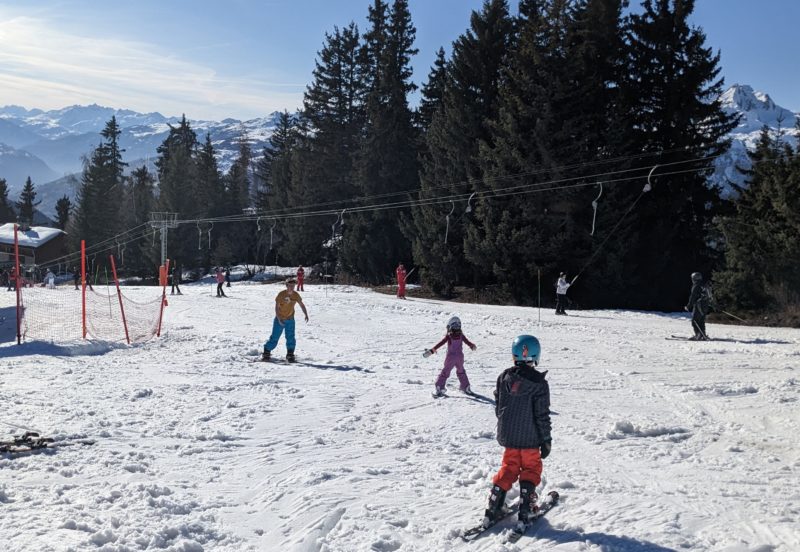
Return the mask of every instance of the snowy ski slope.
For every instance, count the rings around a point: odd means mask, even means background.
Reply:
[[[701,343],[665,340],[670,334],[690,334],[687,316],[618,311],[575,311],[563,318],[530,308],[454,304],[414,298],[404,301],[358,288],[309,286],[303,295],[312,320],[298,323],[298,365],[252,362],[246,356],[258,354],[271,324],[275,295],[283,286],[236,283],[225,300],[214,298],[212,285],[185,285],[183,296],[169,297],[163,336],[143,345],[14,343],[13,293],[0,293],[0,436],[32,429],[57,438],[95,438],[95,446],[64,447],[13,458],[0,455],[0,540],[8,551],[445,551],[508,551],[519,550],[655,552],[669,551],[788,552],[800,550],[800,337],[799,330],[708,325],[709,334],[719,340]],[[447,318],[460,315],[465,333],[479,348],[466,354],[466,367],[474,389],[489,398],[498,373],[509,365],[511,340],[520,332],[539,336],[552,395],[554,453],[545,461],[544,491],[557,489],[563,500],[516,545],[502,544],[510,523],[502,524],[474,543],[462,543],[458,533],[481,519],[489,486],[500,460],[492,404],[459,394],[455,374],[451,375],[448,399],[429,396],[444,354],[422,359],[421,352],[442,338]]]

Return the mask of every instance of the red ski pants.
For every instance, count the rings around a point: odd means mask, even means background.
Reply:
[[[493,479],[493,483],[502,489],[508,491],[517,480],[531,482],[536,486],[540,485],[543,466],[541,456],[539,449],[520,449],[506,448],[503,455],[501,468]]]

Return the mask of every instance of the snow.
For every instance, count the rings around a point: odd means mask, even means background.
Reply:
[[[329,551],[517,551],[522,550],[656,552],[666,551],[785,552],[800,550],[800,376],[800,330],[708,325],[713,342],[668,341],[665,336],[691,332],[687,316],[623,311],[573,311],[566,317],[530,308],[456,304],[412,298],[406,301],[355,287],[306,285],[310,323],[298,322],[298,364],[249,362],[262,349],[280,285],[234,282],[227,299],[216,299],[211,284],[183,285],[183,296],[170,296],[161,338],[136,346],[96,343],[51,344],[36,342],[14,345],[13,293],[0,293],[0,425],[6,435],[31,428],[58,439],[96,438],[94,446],[72,446],[11,458],[0,454],[0,537],[8,550]],[[466,368],[474,389],[489,398],[497,375],[509,364],[511,340],[520,332],[539,336],[552,395],[554,452],[545,461],[542,494],[557,489],[563,500],[516,545],[502,544],[506,523],[474,543],[462,543],[458,533],[481,519],[492,475],[498,470],[502,450],[495,440],[495,419],[492,404],[460,395],[453,373],[448,398],[430,398],[443,355],[422,359],[421,352],[441,338],[448,317],[459,315],[466,334],[479,348],[466,354]],[[125,294],[147,294],[152,288],[125,287]]]
[[[20,247],[37,248],[59,235],[65,233],[61,230],[56,228],[36,226],[32,226],[26,231],[18,231],[18,243]],[[14,223],[7,223],[0,226],[0,244],[14,245]]]

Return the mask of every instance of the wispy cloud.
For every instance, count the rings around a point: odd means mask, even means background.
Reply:
[[[261,79],[225,78],[212,68],[165,52],[155,45],[140,42],[80,36],[62,31],[44,19],[27,17],[0,18],[0,90],[3,103],[16,103],[27,107],[56,108],[72,104],[96,103],[113,107],[122,107],[145,111],[159,111],[167,115],[184,113],[193,118],[251,117],[264,115],[275,110],[291,109],[300,105],[305,84],[270,82]]]

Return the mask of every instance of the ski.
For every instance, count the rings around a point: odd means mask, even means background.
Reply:
[[[550,509],[557,504],[560,496],[557,491],[550,491],[539,506],[537,511],[533,515],[533,517],[526,522],[519,521],[508,536],[506,542],[509,543],[515,543],[521,539],[526,533],[529,528],[540,518],[544,516]]]
[[[462,540],[469,542],[476,539],[503,520],[518,512],[518,503],[516,503],[512,506],[504,506],[502,513],[494,521],[487,525],[482,522],[478,525],[464,530],[461,535]]]
[[[464,393],[466,396],[475,400],[478,402],[483,402],[489,404],[496,405],[495,400],[489,397],[480,394],[473,391],[467,392],[465,391]]]
[[[41,437],[37,432],[27,432],[20,436],[15,436],[11,441],[0,441],[0,453],[7,454],[19,454],[31,452],[42,449],[79,445],[93,445],[96,441],[89,439],[82,439],[58,441],[48,437]]]
[[[672,335],[668,337],[665,337],[665,339],[670,340],[691,341],[712,341],[712,339],[707,337],[703,340],[697,340],[689,337],[677,335]]]

